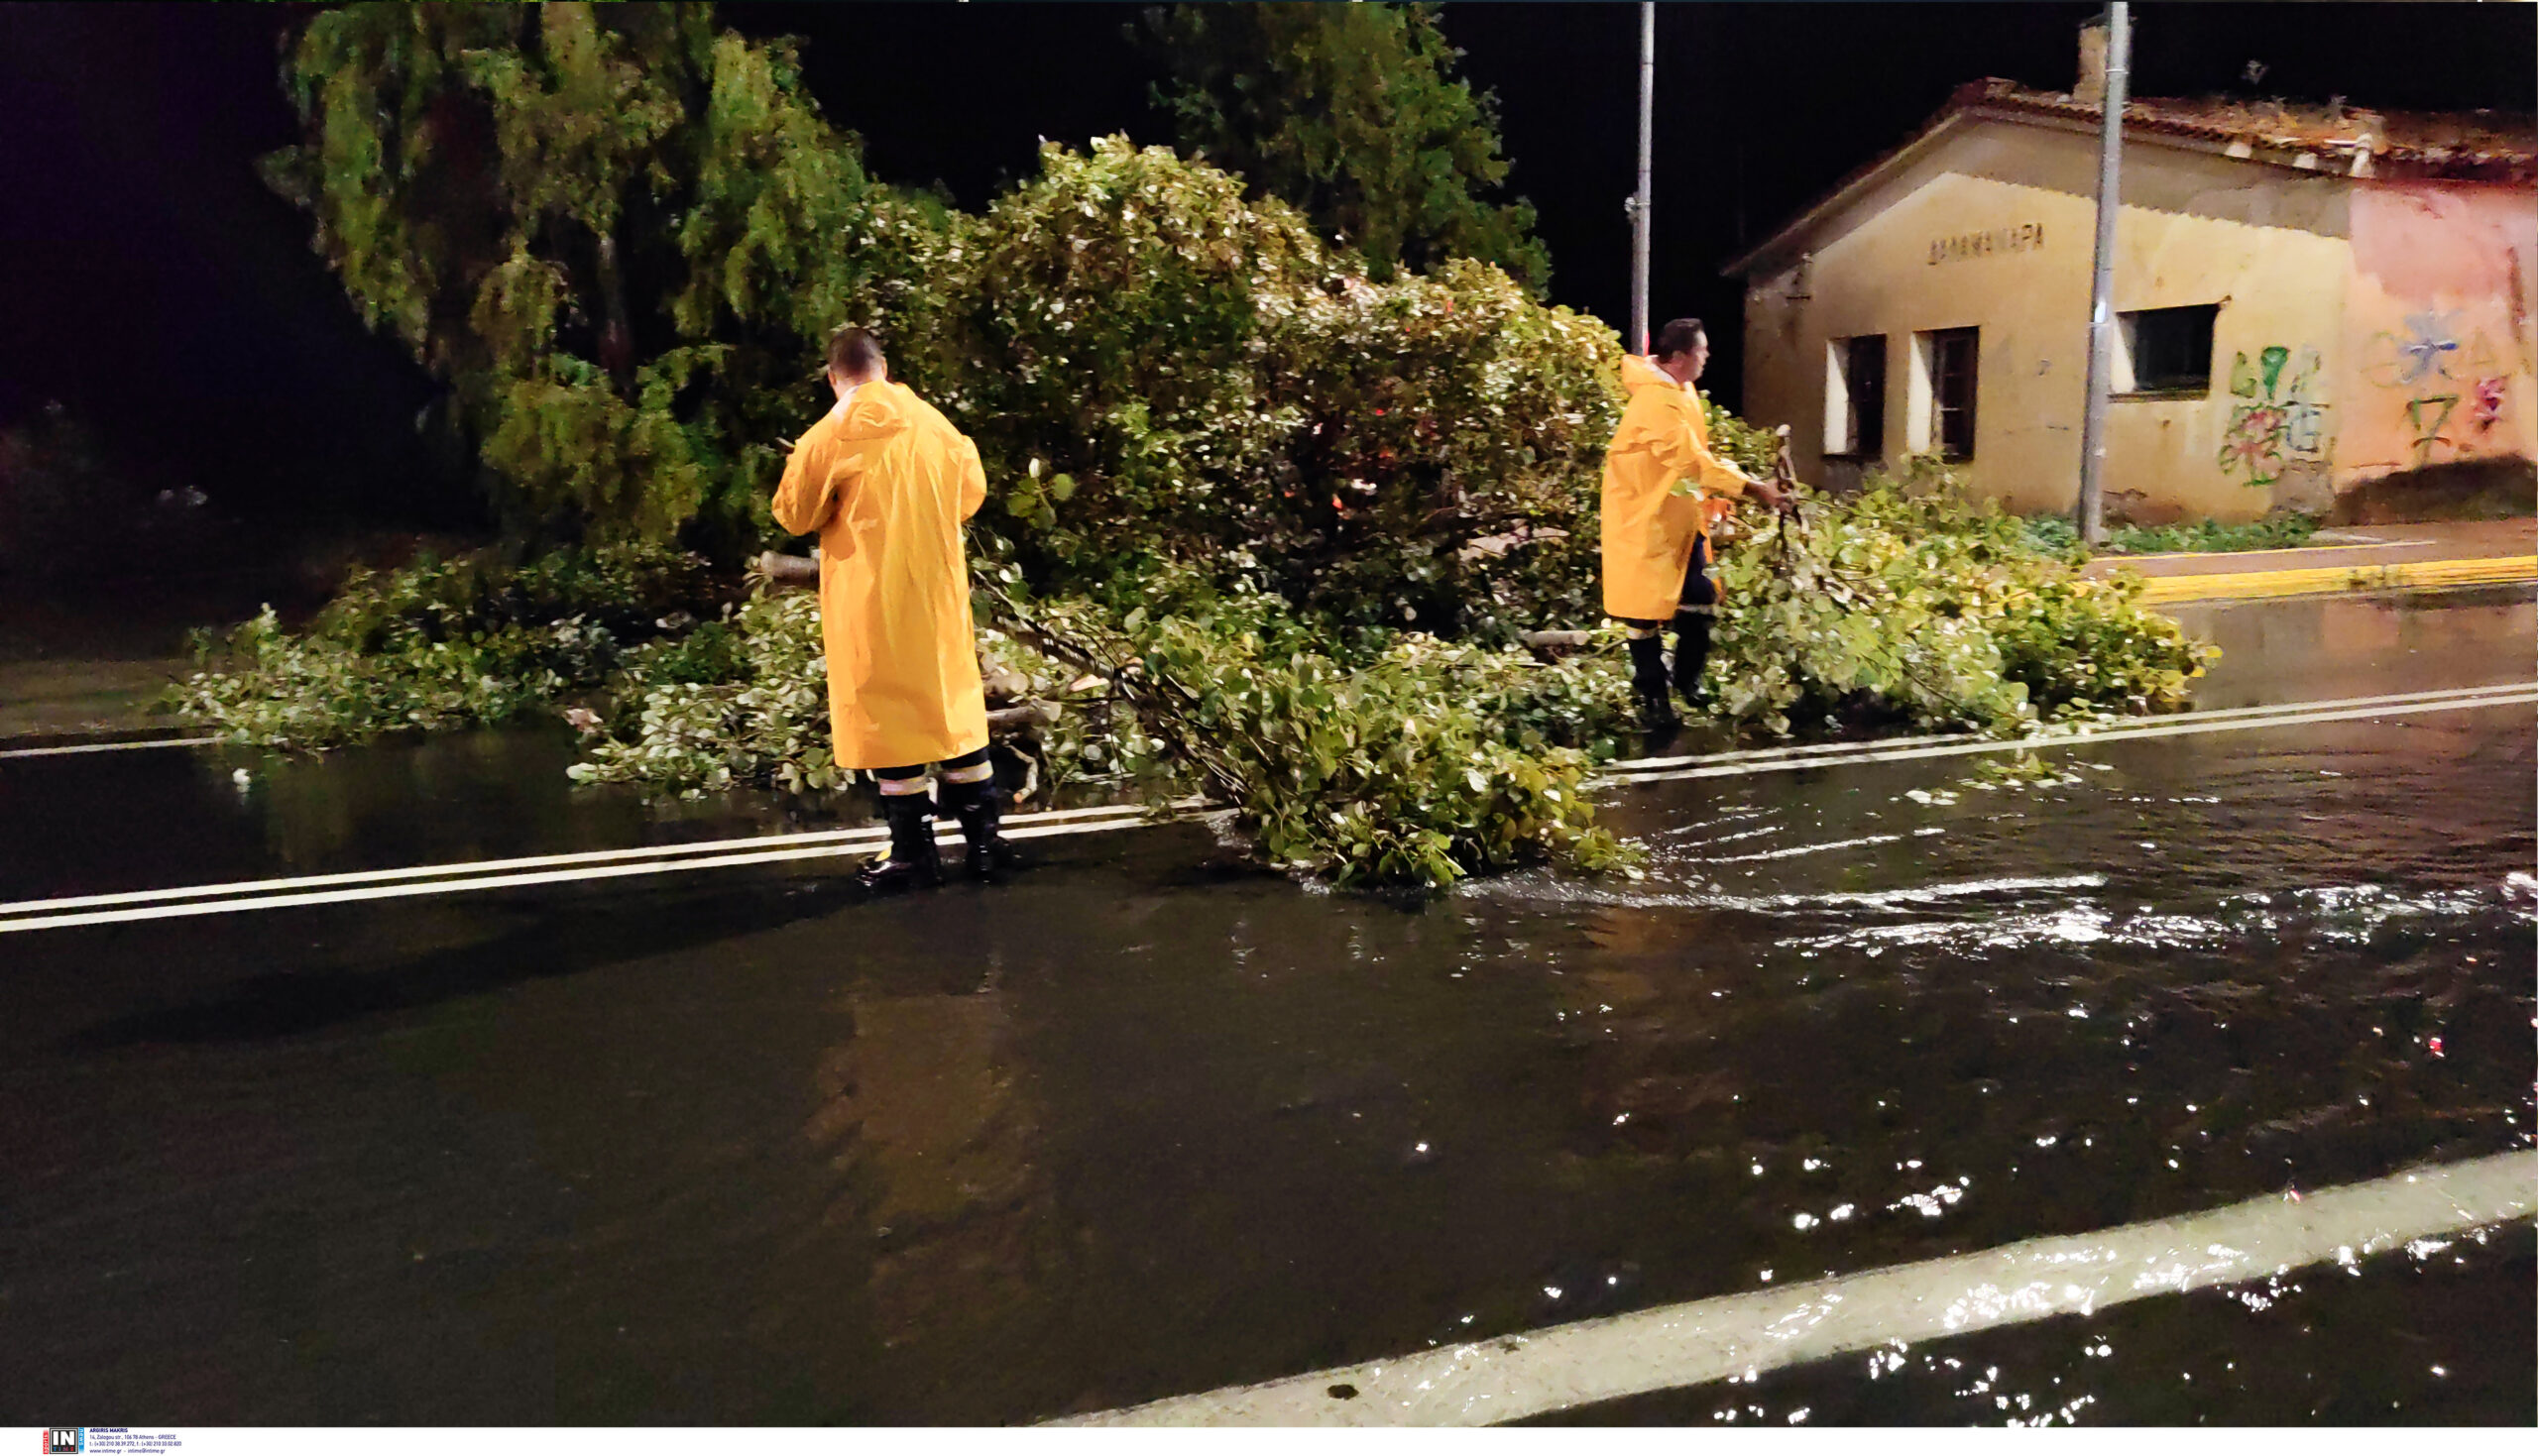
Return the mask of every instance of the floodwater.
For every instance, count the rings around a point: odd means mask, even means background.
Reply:
[[[2532,1145],[2536,725],[2520,706],[2059,749],[2079,783],[1985,791],[1969,758],[1649,785],[1612,794],[1607,820],[1657,851],[1641,884],[1528,872],[1409,909],[1243,871],[1196,825],[1036,841],[1048,863],[1010,886],[869,902],[829,862],[1,936],[0,1405],[6,1417],[210,1423],[995,1422],[1040,1419],[1644,1307],[2173,1214]],[[2011,1420],[2219,1422],[2383,1418],[2528,1421],[2534,1385],[2528,1238],[2512,1231],[2417,1254],[1914,1348],[1873,1382],[1862,1357],[1577,1414],[1586,1419]],[[550,737],[486,735],[299,762],[150,752],[0,763],[0,898],[707,837],[777,813],[746,802],[653,813],[629,796],[567,794],[519,765],[570,751]],[[2211,612],[2201,629],[2264,641],[2216,676],[2211,707],[2526,679],[2538,613],[2511,598],[2249,605]]]

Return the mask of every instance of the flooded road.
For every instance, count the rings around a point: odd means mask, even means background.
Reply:
[[[1613,790],[1607,822],[1657,850],[1644,883],[1509,875],[1417,908],[1312,891],[1237,867],[1200,825],[1039,841],[1046,866],[1007,888],[866,902],[831,861],[0,936],[0,1403],[16,1416],[200,1422],[989,1422],[1039,1419],[2056,1234],[2072,1234],[2531,1146],[2536,728],[2521,705],[2056,748],[2062,783],[1989,787],[1980,757],[1864,764]],[[2533,1393],[2526,1230],[2292,1279],[1916,1347],[1873,1383],[1861,1357],[1571,1414],[1586,1419],[1999,1420],[2064,1410],[2077,1421],[2365,1419],[2364,1394],[2401,1419],[2529,1420]],[[176,752],[0,764],[6,899],[703,838],[783,824],[772,805],[646,806],[520,770],[571,751],[554,737],[487,735],[290,764]],[[2241,652],[2216,676],[2204,707],[2522,681],[2538,648],[2538,610],[2510,596],[2441,603],[2250,603],[2194,623]],[[1982,1393],[1948,1359],[2004,1368]]]

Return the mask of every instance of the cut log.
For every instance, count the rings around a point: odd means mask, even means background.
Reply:
[[[980,657],[982,690],[990,704],[1017,702],[1031,697],[1034,685],[1030,677],[1003,664],[990,653],[981,652]]]
[[[1043,700],[1032,701],[990,711],[985,716],[991,729],[1010,729],[1033,726],[1054,727],[1064,715],[1061,705]]]
[[[1553,663],[1571,653],[1587,649],[1593,644],[1595,632],[1574,628],[1520,633],[1520,639],[1541,663]]]
[[[819,563],[815,557],[789,555],[767,550],[758,556],[754,564],[758,574],[779,585],[816,585],[819,579]]]

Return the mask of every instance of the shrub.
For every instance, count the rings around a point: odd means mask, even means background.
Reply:
[[[1618,339],[1599,322],[1534,302],[1497,268],[1462,261],[1385,284],[1367,282],[1354,256],[1332,256],[1283,203],[1245,201],[1239,180],[1162,150],[1109,137],[1085,154],[1046,147],[1041,176],[998,202],[978,227],[964,295],[972,365],[944,406],[975,428],[996,489],[983,519],[992,553],[1009,552],[1039,590],[1103,595],[1174,560],[1250,573],[1297,606],[1350,619],[1450,631],[1531,618],[1552,606],[1581,610],[1579,552],[1590,551],[1601,449],[1618,411]]]
[[[448,562],[427,558],[395,573],[356,572],[305,633],[287,632],[271,608],[221,638],[199,631],[193,638],[199,670],[172,692],[175,712],[238,742],[317,749],[401,728],[438,728],[508,722],[573,691],[600,687],[620,664],[625,644],[686,629],[698,609],[709,610],[710,580],[703,558],[655,547],[629,546],[553,553],[517,567],[488,551]]]
[[[1806,498],[1796,518],[1774,522],[1725,560],[1720,574],[1727,601],[1710,669],[1719,713],[1729,721],[1778,732],[1897,724],[1926,728],[1962,728],[2005,734],[2024,730],[2044,715],[2164,712],[2184,705],[2188,683],[2218,653],[2140,605],[2137,581],[2082,579],[2069,560],[2036,551],[2022,523],[1992,504],[1970,505],[1951,480],[1921,481],[1917,495],[1885,478],[1846,502]]]
[[[2250,522],[2227,523],[2208,519],[2165,526],[2126,526],[2109,532],[2104,549],[2110,553],[2136,554],[2227,552],[2294,548],[2304,545],[2320,526],[2317,517],[2301,512],[2287,512]]]
[[[834,762],[816,595],[799,593],[754,599],[711,624],[721,642],[702,657],[693,648],[704,627],[686,641],[631,655],[616,698],[617,719],[568,772],[577,783],[639,782],[692,797],[745,785],[803,792],[836,788],[851,776]]]

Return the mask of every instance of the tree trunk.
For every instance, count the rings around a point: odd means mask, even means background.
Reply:
[[[612,233],[598,238],[598,275],[607,318],[599,344],[600,362],[615,384],[621,396],[631,397],[634,384],[634,344],[617,240]]]

